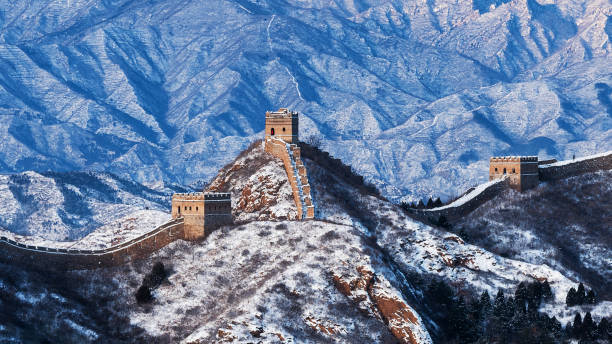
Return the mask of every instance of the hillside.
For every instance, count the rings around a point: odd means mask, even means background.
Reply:
[[[523,193],[507,190],[494,199],[487,202],[461,220],[454,223],[452,231],[461,234],[464,239],[471,243],[485,248],[502,256],[537,264],[546,264],[577,280],[584,281],[593,286],[602,298],[612,300],[612,272],[609,268],[612,263],[609,253],[612,249],[612,188],[609,183],[612,178],[612,171],[594,172],[554,182],[544,183],[535,189]]]
[[[97,170],[111,172],[147,185],[182,184],[208,180],[263,131],[263,112],[285,106],[302,113],[301,138],[318,137],[326,149],[378,185],[387,198],[412,200],[433,195],[444,199],[481,182],[488,156],[511,154],[538,154],[543,157],[566,158],[612,148],[611,65],[612,5],[606,0],[545,1],[541,0],[416,1],[398,0],[326,1],[311,0],[119,1],[52,1],[2,0],[0,8],[0,172]]]
[[[106,173],[84,172],[66,172],[62,173],[50,172],[38,173],[29,171],[23,173],[8,175],[0,175],[0,228],[18,235],[30,236],[57,241],[68,241],[82,238],[97,228],[112,223],[129,222],[137,211],[142,218],[151,218],[154,224],[164,220],[169,207],[171,189],[164,191],[154,190],[137,183]]]
[[[260,341],[264,343],[293,342],[401,342],[408,343],[455,342],[459,340],[452,324],[468,321],[467,314],[453,313],[457,318],[449,322],[449,309],[461,306],[460,299],[471,303],[485,291],[492,296],[500,289],[512,296],[520,281],[549,281],[553,296],[541,302],[541,310],[564,324],[573,318],[574,312],[565,306],[565,295],[575,283],[566,269],[499,255],[482,247],[467,243],[455,234],[417,222],[366,185],[358,183],[359,177],[316,148],[304,149],[303,160],[307,167],[317,210],[317,220],[289,221],[293,206],[291,199],[283,196],[285,172],[280,164],[264,155],[259,144],[255,144],[224,169],[212,184],[235,193],[234,185],[262,185],[258,197],[241,199],[250,204],[264,207],[245,207],[244,219],[263,219],[220,228],[200,243],[176,241],[146,259],[118,267],[67,273],[63,276],[25,271],[0,263],[0,302],[11,311],[2,314],[5,326],[0,329],[0,338],[26,339],[30,332],[54,341],[112,342],[210,343]],[[162,261],[169,269],[169,277],[153,291],[154,301],[147,305],[137,305],[134,294],[155,261]],[[590,308],[595,321],[611,316],[612,302],[602,301]],[[439,297],[430,286],[447,284],[453,306],[440,304]],[[496,334],[482,332],[483,340],[492,340]],[[274,197],[277,203],[259,202]],[[240,210],[239,201],[232,204]],[[281,217],[281,209],[288,213]]]

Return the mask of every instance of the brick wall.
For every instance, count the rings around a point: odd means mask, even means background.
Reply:
[[[553,164],[548,166],[544,165],[539,167],[539,179],[543,181],[548,181],[562,179],[585,173],[596,172],[602,170],[608,170],[612,169],[612,151],[607,154],[589,159],[581,159],[577,161],[559,165]]]
[[[282,160],[292,190],[294,201],[295,202],[299,219],[308,218],[314,218],[314,206],[311,195],[309,182],[306,169],[301,159],[301,150],[297,145],[292,144],[288,147],[292,150],[290,154],[285,143],[279,140],[271,139],[265,141],[265,151]]]
[[[81,250],[59,249],[20,244],[4,237],[0,237],[0,260],[14,265],[27,265],[45,270],[51,269],[58,270],[68,270],[89,269],[120,265],[135,260],[146,258],[152,253],[164,247],[175,240],[184,238],[183,219],[174,219],[148,233],[129,241],[106,249],[94,250]]]
[[[454,207],[439,207],[442,209],[415,210],[411,213],[417,218],[424,221],[430,221],[437,222],[442,215],[449,221],[453,221],[459,219],[468,214],[489,200],[498,195],[498,194],[509,186],[508,180],[507,179],[491,185],[474,197],[461,205]]]

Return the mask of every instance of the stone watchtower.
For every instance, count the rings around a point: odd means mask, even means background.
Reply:
[[[539,183],[538,156],[506,156],[504,157],[490,157],[489,180],[499,179],[501,178],[508,177],[509,186],[519,191],[523,191],[534,187]]]
[[[281,108],[277,111],[267,111],[265,117],[265,139],[276,138],[280,139],[288,143],[298,143],[298,113],[290,111],[285,108]]]
[[[184,218],[183,233],[184,240],[196,240],[204,237],[205,234],[220,226],[232,223],[231,194],[227,193],[209,193],[198,192],[194,193],[181,193],[173,194],[172,199],[172,219],[180,218]]]
[[[293,195],[294,200],[297,210],[297,219],[303,219],[314,218],[314,204],[312,198],[311,191],[306,168],[301,158],[301,150],[299,146],[298,129],[299,116],[297,112],[290,111],[285,108],[281,108],[277,111],[267,111],[265,115],[265,151],[279,158],[283,163]]]

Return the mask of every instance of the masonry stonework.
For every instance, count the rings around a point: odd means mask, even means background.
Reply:
[[[174,194],[172,198],[172,219],[180,218],[184,218],[184,240],[197,240],[202,238],[206,235],[206,231],[210,231],[215,228],[232,222],[231,205],[231,194],[227,193],[184,193]]]
[[[283,163],[291,187],[294,200],[297,209],[298,219],[313,218],[315,212],[308,178],[306,168],[301,159],[301,151],[297,143],[299,142],[298,137],[298,120],[299,116],[297,112],[292,112],[287,109],[282,108],[275,112],[266,112],[265,121],[266,119],[265,146],[265,151],[279,158]]]
[[[285,108],[282,108],[277,111],[267,111],[265,117],[265,139],[276,138],[280,139],[288,143],[298,143],[298,133],[299,129],[298,124],[298,112],[292,112]]]
[[[524,156],[520,157],[516,156],[507,156],[505,157],[494,157],[490,158],[489,176],[489,180],[499,179],[507,177],[509,186],[519,191],[523,191],[535,187],[539,183],[538,160],[538,156]]]

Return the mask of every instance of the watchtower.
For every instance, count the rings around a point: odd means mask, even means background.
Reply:
[[[189,240],[196,240],[205,236],[206,231],[210,232],[215,228],[232,222],[231,203],[231,194],[227,193],[207,193],[197,192],[195,193],[180,193],[172,195],[172,218],[184,218],[184,239]]]
[[[289,143],[298,143],[298,113],[289,110],[285,108],[281,108],[277,111],[267,111],[265,117],[265,137],[266,141],[271,138],[277,138]]]
[[[489,180],[498,179],[507,177],[511,187],[519,191],[523,191],[535,187],[539,183],[538,160],[538,156],[507,156],[503,157],[490,157]]]

